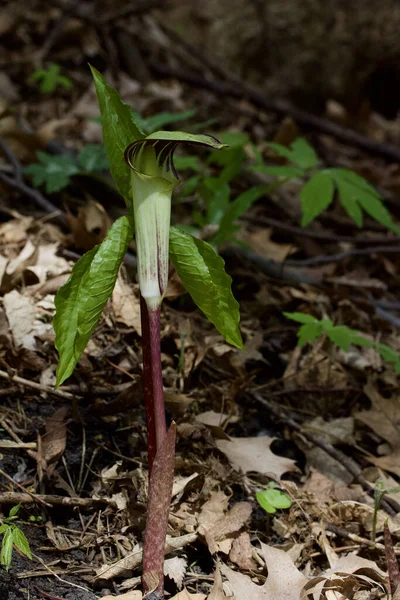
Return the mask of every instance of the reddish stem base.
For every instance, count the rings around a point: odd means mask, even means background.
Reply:
[[[145,301],[141,296],[140,300],[141,306],[142,340],[143,358],[143,376],[145,400],[146,404],[147,435],[149,470],[149,475],[151,475],[153,463],[158,449],[162,443],[166,435],[166,424],[161,360],[160,337],[160,307],[153,309],[149,309]]]

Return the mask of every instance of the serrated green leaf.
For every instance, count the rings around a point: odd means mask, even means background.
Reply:
[[[101,144],[88,144],[82,149],[78,155],[78,163],[82,170],[88,172],[108,170],[110,167],[109,161],[103,145]]]
[[[297,336],[298,334],[298,346],[301,347],[310,341],[314,341],[316,339],[321,335],[322,331],[322,327],[319,321],[314,323],[303,324],[298,331]]]
[[[1,549],[0,554],[0,564],[6,567],[7,572],[10,567],[12,559],[13,543],[13,536],[12,527],[8,527],[3,536]]]
[[[260,186],[255,186],[247,190],[235,198],[235,200],[229,204],[223,214],[220,224],[219,230],[213,240],[213,244],[218,244],[227,239],[231,236],[234,223],[243,214],[260,198],[267,192],[269,186],[265,185]]]
[[[265,490],[262,492],[257,492],[256,495],[256,499],[259,504],[267,513],[272,514],[276,512],[276,508],[269,502],[268,498],[265,493],[265,492],[269,490]]]
[[[32,559],[32,555],[29,543],[24,533],[20,528],[15,526],[12,533],[13,542],[19,551],[30,559]]]
[[[283,315],[287,318],[293,320],[297,322],[306,324],[309,323],[314,323],[318,321],[311,315],[306,314],[297,312],[292,313],[284,312]]]
[[[128,218],[124,216],[115,221],[101,245],[95,247],[87,253],[74,265],[71,276],[67,282],[58,292],[55,299],[56,313],[53,322],[54,329],[56,334],[55,345],[60,357],[57,369],[57,387],[71,375],[95,328],[105,304],[112,293],[120,265],[131,241],[133,232]]]
[[[304,169],[308,169],[317,165],[318,163],[318,157],[315,152],[311,145],[303,138],[298,138],[291,144],[292,156],[291,160],[300,167]]]
[[[239,328],[239,306],[231,291],[231,277],[225,272],[223,259],[215,252],[211,245],[188,234],[172,226],[170,232],[170,258],[184,286],[194,301],[224,337],[226,341],[239,348],[244,348]]]
[[[79,169],[73,157],[69,155],[55,156],[38,150],[37,155],[40,162],[28,166],[23,169],[24,174],[32,175],[32,183],[36,188],[44,184],[46,192],[50,194],[60,191],[69,185],[72,176],[78,173]]]
[[[346,352],[348,352],[350,344],[352,343],[355,336],[352,330],[350,330],[347,326],[342,325],[338,326],[333,326],[324,329],[329,339],[343,350]]]
[[[108,85],[103,77],[94,67],[90,67],[92,72],[98,99],[101,114],[104,146],[110,163],[110,170],[113,178],[119,191],[125,200],[132,216],[133,212],[131,196],[131,170],[125,161],[124,154],[126,147],[134,141],[145,138],[145,134],[135,122],[131,108],[122,101],[118,93],[115,89]]]
[[[354,220],[358,227],[362,227],[363,221],[363,216],[362,209],[377,221],[396,233],[400,235],[400,227],[394,223],[392,216],[386,208],[378,192],[364,179],[355,173],[346,169],[338,168],[336,169],[326,169],[322,171],[332,177],[338,189],[339,195],[339,200],[350,217]]]
[[[333,199],[334,187],[331,177],[321,172],[316,172],[311,178],[303,187],[300,193],[300,199],[302,210],[302,218],[301,223],[302,227],[309,225],[319,214],[329,206]]]
[[[16,516],[21,506],[21,503],[19,503],[11,508],[9,512],[9,516],[8,518]]]
[[[290,146],[289,148],[280,144],[272,142],[268,142],[267,145],[274,150],[277,154],[286,158],[303,169],[308,169],[317,165],[318,163],[318,158],[314,150],[304,138],[297,138]]]
[[[255,171],[264,174],[278,177],[297,178],[302,178],[305,174],[304,170],[298,167],[288,165],[286,166],[274,166],[260,165],[256,165],[249,168],[250,171]]]

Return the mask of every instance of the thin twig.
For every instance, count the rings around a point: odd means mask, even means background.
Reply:
[[[27,504],[38,503],[43,504],[49,507],[54,506],[67,506],[77,508],[75,507],[90,509],[98,507],[100,505],[105,505],[117,508],[116,504],[113,500],[105,498],[88,498],[61,496],[42,494],[35,495],[30,493],[25,490],[23,493],[15,492],[6,492],[0,493],[0,504]],[[0,471],[1,475],[6,476],[1,470]],[[14,484],[16,482],[10,478]]]
[[[50,394],[68,400],[76,400],[79,396],[65,392],[59,389],[55,390],[49,386],[44,385],[36,382],[31,381],[16,375],[11,375],[4,371],[0,370],[0,378],[6,379],[11,381],[36,390]]]
[[[359,544],[366,545],[367,547],[371,547],[375,548],[379,550],[385,551],[385,547],[382,543],[378,543],[350,532],[343,528],[338,527],[335,525],[328,523],[325,525],[325,529],[344,539],[348,539]],[[400,548],[396,548],[396,554],[400,554]]]
[[[6,473],[0,469],[0,475],[7,479],[11,483],[17,487],[23,490],[23,495],[28,497],[32,503],[32,501],[37,502],[45,506],[52,506],[49,504],[39,496],[35,495],[24,488],[23,486],[13,479]],[[6,492],[0,495],[0,497],[4,496],[8,496],[10,494],[15,494],[12,492]]]
[[[351,458],[347,456],[335,448],[330,444],[316,437],[302,428],[300,424],[297,423],[292,419],[287,416],[281,407],[279,408],[256,392],[252,392],[251,395],[256,401],[265,407],[276,417],[284,422],[290,428],[298,432],[309,441],[323,450],[329,455],[340,463],[354,478],[371,497],[374,497],[375,491],[374,486],[367,482],[361,474],[361,469],[357,463]],[[385,498],[380,504],[389,515],[394,516],[400,511],[400,506],[397,502],[390,498]]]
[[[14,153],[8,145],[3,138],[0,137],[0,149],[4,154],[7,158],[11,164],[14,170],[14,175],[17,182],[22,183],[22,167],[20,163],[17,159]]]
[[[307,237],[321,240],[325,242],[340,243],[350,243],[356,245],[385,244],[400,244],[400,238],[397,236],[385,236],[373,238],[367,238],[351,236],[341,236],[329,234],[319,231],[313,231],[309,229],[299,227],[282,222],[282,221],[261,215],[256,216],[244,215],[242,218],[248,221],[253,222],[258,225],[269,225],[283,231],[286,231],[300,237]]]
[[[303,259],[295,260],[297,259],[290,259],[285,261],[285,265],[293,267],[299,266],[303,267],[308,266],[313,266],[323,264],[327,264],[340,261],[347,257],[356,256],[368,256],[375,253],[388,254],[393,254],[400,253],[400,246],[371,246],[373,247],[362,249],[354,249],[334,254]]]

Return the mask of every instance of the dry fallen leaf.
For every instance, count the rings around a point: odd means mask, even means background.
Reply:
[[[254,471],[264,474],[272,474],[279,480],[283,474],[289,471],[297,471],[294,460],[274,454],[269,447],[274,439],[267,436],[258,436],[260,437],[238,438],[230,438],[230,440],[216,440],[217,447],[226,455],[233,467],[246,473]]]
[[[227,597],[224,592],[223,588],[223,584],[218,562],[217,567],[214,576],[214,584],[207,599],[208,600],[225,600]]]
[[[174,581],[179,589],[181,590],[187,567],[187,562],[185,558],[179,557],[177,556],[172,558],[165,560],[164,567],[164,575],[168,577]]]
[[[399,395],[393,392],[390,398],[385,398],[377,391],[376,387],[370,382],[364,388],[365,393],[371,401],[373,407],[371,410],[359,412],[355,415],[357,419],[369,426],[372,430],[389,443],[392,451],[390,454],[379,457],[369,457],[368,460],[379,467],[400,476],[400,400]]]
[[[169,600],[206,600],[206,595],[201,593],[190,594],[185,587],[183,590]]]
[[[37,318],[37,307],[31,298],[23,295],[16,290],[14,290],[4,295],[3,301],[5,311],[12,335],[15,347],[35,351],[36,345],[35,337],[43,336],[52,331],[52,327],[50,323],[44,323]]]
[[[300,596],[300,600],[323,600],[327,598],[346,600],[357,598],[379,598],[385,590],[383,583],[386,579],[385,573],[378,568],[375,562],[350,554],[339,559],[334,566],[319,576],[313,578],[305,584]]]
[[[139,297],[133,293],[134,286],[132,286],[125,282],[121,274],[119,274],[112,295],[112,304],[116,321],[122,323],[128,327],[133,327],[140,337],[141,335],[140,304]]]
[[[122,594],[117,596],[111,595],[104,596],[103,595],[102,600],[115,600],[116,598],[119,600],[142,600],[142,592],[138,590],[134,590],[136,591],[130,591],[124,594]]]
[[[257,585],[246,575],[234,571],[225,565],[221,565],[221,570],[223,574],[228,580],[233,593],[234,600],[299,600],[299,596],[302,589],[307,582],[307,578],[298,571],[289,555],[282,550],[271,547],[261,543],[261,549],[259,553],[265,561],[268,572],[268,577],[266,583],[261,586]]]

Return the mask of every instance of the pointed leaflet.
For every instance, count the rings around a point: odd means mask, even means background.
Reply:
[[[213,240],[212,240],[214,244],[218,244],[228,238],[232,232],[235,221],[251,207],[254,202],[255,202],[267,192],[269,187],[268,185],[262,185],[260,186],[255,186],[237,196],[234,201],[229,204],[225,211],[221,220],[219,229]]]
[[[314,219],[318,215],[329,206],[333,199],[334,187],[332,179],[326,174],[319,172],[317,172],[303,187],[300,193],[300,198],[303,214],[301,223],[302,227],[309,225]]]
[[[145,135],[135,122],[131,108],[122,101],[117,91],[107,84],[102,75],[94,68],[90,66],[93,76],[101,113],[101,119],[102,123],[104,144],[110,164],[110,171],[119,191],[124,198],[130,208],[131,201],[130,186],[130,170],[124,159],[124,152],[126,147],[135,140],[143,139]]]
[[[56,313],[53,324],[56,335],[55,345],[60,355],[60,359],[57,369],[57,387],[70,376],[89,340],[104,307],[113,290],[120,265],[126,252],[133,233],[128,217],[121,217],[113,224],[101,245],[95,247],[83,256],[74,266],[71,276],[67,282],[59,291],[55,299]]]
[[[322,172],[330,176],[334,180],[339,192],[339,198],[341,203],[350,216],[356,223],[360,227],[362,227],[363,218],[362,213],[362,209],[377,221],[384,225],[390,230],[400,235],[400,227],[394,223],[391,215],[385,206],[379,194],[364,178],[353,172],[343,168],[337,168],[335,169],[326,169]]]
[[[239,306],[232,294],[231,287],[231,279],[224,269],[224,261],[209,244],[190,235],[172,226],[170,232],[170,258],[186,289],[194,301],[229,343],[239,348],[243,347],[242,341],[238,325],[240,319]]]

